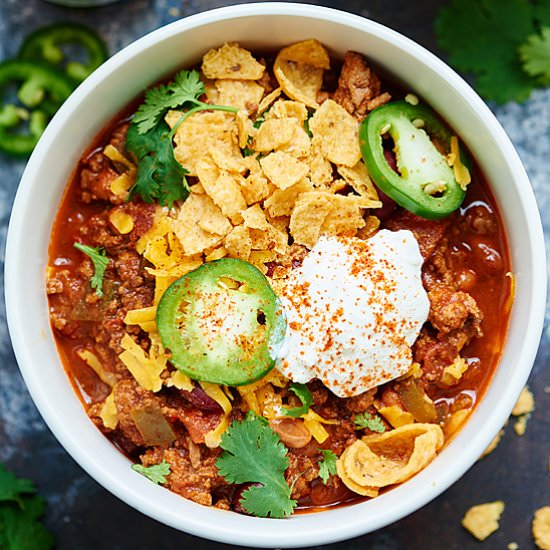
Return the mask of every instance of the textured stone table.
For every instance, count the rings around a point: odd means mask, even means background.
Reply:
[[[41,419],[26,390],[17,368],[6,327],[3,294],[3,271],[5,239],[11,206],[25,162],[0,157],[0,285],[2,292],[0,309],[0,461],[19,474],[34,480],[47,501],[46,524],[56,537],[57,548],[74,550],[179,549],[184,548],[217,549],[225,546],[180,533],[145,517],[112,496],[84,473],[58,444]],[[465,476],[440,497],[411,516],[376,533],[323,548],[338,549],[439,549],[488,548],[503,549],[511,542],[517,542],[521,550],[535,548],[529,532],[532,514],[537,507],[550,504],[550,477],[547,466],[550,449],[550,395],[543,391],[549,385],[550,331],[547,321],[537,359],[530,381],[538,406],[529,423],[525,437],[517,437],[510,424],[497,450],[472,468]],[[221,0],[127,0],[107,7],[90,10],[61,8],[38,0],[0,0],[0,59],[12,56],[24,35],[37,26],[56,21],[79,21],[96,27],[108,41],[112,53],[136,38],[164,24],[186,15],[233,3]],[[537,91],[525,105],[510,104],[493,109],[514,142],[531,178],[548,235],[550,222],[550,89]],[[368,17],[392,27],[438,53],[432,29],[432,21],[442,3],[435,0],[349,0],[335,1],[321,0],[321,4],[342,9]],[[505,500],[506,506],[500,529],[481,545],[460,527],[460,519],[469,506],[498,499]]]

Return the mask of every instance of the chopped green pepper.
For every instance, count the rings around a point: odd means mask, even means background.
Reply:
[[[171,352],[171,363],[193,379],[229,385],[242,385],[256,381],[273,368],[276,354],[284,337],[286,323],[280,303],[264,275],[256,268],[245,261],[229,258],[223,258],[203,265],[174,282],[163,295],[157,309],[157,327],[164,346]]]
[[[81,82],[107,59],[108,55],[107,47],[101,38],[90,28],[73,23],[57,23],[39,29],[29,35],[24,41],[18,53],[20,59],[43,61],[52,65],[60,66],[66,57],[62,48],[79,47],[83,48],[87,55],[87,63],[82,63],[71,60],[65,61],[64,70],[69,77],[77,82]]]
[[[6,99],[2,99],[0,105],[0,150],[16,156],[25,156],[30,154],[44,130],[48,121],[62,103],[70,94],[74,86],[70,79],[54,68],[42,63],[19,60],[9,60],[0,63],[0,97],[4,98],[5,93],[13,86],[18,86],[17,97],[23,106],[18,106]]]
[[[419,105],[412,105],[404,101],[397,101],[382,106],[372,111],[361,124],[359,134],[361,151],[370,175],[378,187],[398,204],[416,215],[429,219],[437,219],[447,216],[459,207],[464,200],[467,181],[458,182],[450,162],[461,166],[466,161],[464,152],[460,151],[460,159],[452,160],[451,145],[453,135],[450,131],[428,107]],[[384,142],[386,138],[393,140],[394,150],[396,157],[397,171],[391,168],[385,156]]]

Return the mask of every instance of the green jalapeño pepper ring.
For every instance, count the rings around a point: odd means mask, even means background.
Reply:
[[[360,148],[369,173],[378,187],[398,204],[416,215],[429,219],[443,218],[459,208],[465,198],[465,188],[469,180],[469,173],[464,166],[467,162],[465,155],[459,148],[455,137],[442,123],[432,110],[425,106],[409,104],[405,101],[397,101],[382,106],[372,111],[362,122],[359,132]],[[393,140],[397,171],[390,167],[384,153],[384,140],[388,135]],[[460,184],[455,176],[459,172],[462,176]],[[452,169],[453,163],[462,170]]]
[[[92,30],[87,27],[73,23],[60,23],[41,28],[30,34],[24,41],[18,53],[18,58],[22,59],[43,61],[59,67],[66,57],[62,47],[80,46],[85,50],[88,59],[86,64],[75,61],[68,60],[64,66],[64,70],[70,78],[77,82],[81,82],[108,58],[107,47],[101,38]]]
[[[265,277],[257,268],[246,262],[238,259],[225,258],[204,264],[176,281],[165,291],[158,305],[156,320],[158,330],[164,346],[170,351],[172,364],[191,378],[209,382],[230,385],[244,385],[258,380],[274,367],[276,354],[282,343],[286,328],[286,321],[279,301]]]
[[[62,73],[46,64],[21,60],[8,60],[0,64],[0,95],[2,99],[0,105],[0,150],[16,156],[25,156],[30,154],[44,130],[48,121],[63,102],[71,93],[74,87],[73,82]],[[23,106],[14,105],[4,98],[5,92],[14,85],[19,87],[16,95]],[[21,129],[26,124],[27,128]]]

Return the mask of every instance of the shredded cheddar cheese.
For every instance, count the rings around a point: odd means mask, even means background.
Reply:
[[[121,345],[124,350],[119,356],[119,358],[142,387],[147,390],[157,392],[162,388],[162,379],[160,375],[166,367],[167,358],[158,334],[150,333],[151,344],[149,354],[135,342],[129,334],[125,334],[121,341]]]
[[[105,427],[109,429],[115,429],[118,424],[118,412],[114,398],[113,391],[106,399],[102,407],[99,415]]]
[[[82,349],[77,352],[78,356],[87,363],[104,383],[112,387],[116,383],[117,379],[114,373],[107,371],[97,356],[92,352],[86,349]]]
[[[206,394],[219,404],[223,411],[224,415],[217,427],[209,432],[205,436],[205,444],[210,448],[218,447],[220,442],[221,437],[229,425],[229,418],[232,408],[231,403],[220,385],[201,381],[199,384]]]

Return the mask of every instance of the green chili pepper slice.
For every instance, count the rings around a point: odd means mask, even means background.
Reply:
[[[81,82],[107,59],[108,55],[107,47],[102,39],[90,28],[73,23],[57,23],[39,29],[29,35],[24,41],[18,53],[18,58],[22,59],[42,61],[60,67],[64,62],[64,70],[68,76],[76,82]],[[87,56],[87,63],[82,63],[72,60],[67,60],[63,48],[76,47],[84,48]]]
[[[397,101],[382,106],[372,111],[361,124],[359,134],[361,152],[370,175],[378,187],[398,204],[416,215],[429,219],[439,219],[445,217],[460,207],[464,199],[466,182],[458,183],[455,177],[455,173],[448,161],[453,135],[429,107],[421,105],[412,105],[404,101]],[[384,140],[389,138],[393,141],[397,170],[392,169],[385,156]],[[458,162],[465,166],[469,163],[464,152],[460,150]]]
[[[158,330],[164,346],[170,351],[172,364],[193,379],[234,386],[248,384],[261,378],[274,367],[276,355],[282,343],[286,328],[286,322],[280,302],[263,274],[255,267],[245,261],[229,258],[225,258],[204,264],[176,281],[165,291],[158,305],[156,320]]]
[[[72,81],[62,73],[46,64],[21,60],[8,60],[0,64],[0,122],[0,150],[16,156],[26,156],[30,154],[44,130],[48,121],[63,102],[71,93],[74,86]],[[17,98],[22,105],[17,105],[5,97],[12,86],[18,86]]]

